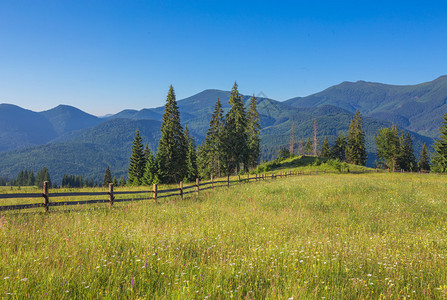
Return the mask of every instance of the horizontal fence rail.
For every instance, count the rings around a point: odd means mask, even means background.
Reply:
[[[141,191],[118,191],[114,192],[114,185],[110,183],[108,192],[104,191],[100,192],[61,192],[49,193],[49,181],[43,182],[43,189],[42,193],[22,193],[0,194],[0,199],[43,199],[44,202],[27,204],[7,205],[0,205],[0,211],[17,210],[43,207],[46,213],[49,211],[49,207],[58,206],[67,206],[89,204],[106,203],[112,206],[116,202],[140,201],[147,200],[151,200],[156,203],[159,199],[179,196],[182,200],[184,195],[193,194],[199,195],[200,191],[224,187],[229,187],[231,184],[279,178],[294,176],[309,175],[317,175],[320,173],[326,173],[326,171],[296,171],[282,172],[274,174],[254,174],[251,178],[249,173],[244,179],[239,174],[235,180],[230,180],[229,176],[215,180],[212,175],[210,181],[202,182],[197,178],[195,183],[184,187],[181,181],[178,188],[159,190],[157,184],[153,185],[152,189]],[[50,198],[81,197],[87,196],[107,196],[102,199],[79,200],[50,202]],[[139,198],[133,198],[115,199],[115,195],[143,195]],[[376,168],[375,172],[379,172]],[[147,195],[145,198],[143,194]]]

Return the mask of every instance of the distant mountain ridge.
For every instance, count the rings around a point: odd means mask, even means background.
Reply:
[[[59,182],[64,173],[77,174],[101,180],[108,163],[113,173],[118,176],[126,174],[129,154],[135,131],[139,129],[145,143],[155,152],[160,136],[160,126],[164,107],[135,110],[124,110],[114,115],[100,118],[86,113],[74,107],[63,105],[41,112],[35,112],[8,104],[0,104],[0,152],[3,152],[0,161],[0,176],[13,177],[23,168],[37,170],[44,166],[48,167],[55,180]],[[345,82],[308,97],[300,97],[281,102],[272,99],[258,98],[258,110],[261,121],[261,135],[262,159],[270,159],[275,156],[279,147],[288,146],[292,124],[295,123],[296,141],[304,140],[312,136],[313,119],[317,120],[320,146],[325,135],[332,144],[340,132],[346,132],[354,111],[358,108],[364,116],[364,124],[369,155],[369,164],[373,165],[375,157],[374,137],[380,127],[390,126],[393,121],[400,127],[410,131],[414,141],[416,156],[424,142],[431,144],[439,126],[441,117],[447,110],[446,104],[447,94],[447,75],[430,82],[412,86],[395,86],[361,81],[355,82]],[[210,89],[178,101],[182,124],[186,125],[195,138],[197,146],[204,140],[214,106],[219,97],[225,112],[229,109],[230,91]],[[244,96],[244,102],[246,103],[252,96]]]
[[[317,107],[323,105],[332,105],[340,107],[352,112],[358,110],[366,116],[386,121],[393,121],[398,125],[414,132],[434,138],[438,136],[438,129],[442,120],[442,116],[447,110],[447,76],[442,76],[432,81],[415,85],[407,85],[401,86],[361,81],[353,82],[344,82],[340,84],[329,88],[321,92],[305,97],[301,97],[293,98],[283,103],[299,108],[306,107]]]

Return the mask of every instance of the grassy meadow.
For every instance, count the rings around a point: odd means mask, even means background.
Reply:
[[[111,210],[104,204],[70,207],[70,211],[54,209],[48,214],[26,210],[0,213],[0,297],[7,299],[44,299],[99,298],[122,299],[337,299],[441,299],[447,297],[447,177],[438,175],[396,174],[381,173],[351,174],[309,175],[256,182],[200,192],[198,197],[192,194],[183,200],[168,198],[158,204],[148,201],[116,203]]]

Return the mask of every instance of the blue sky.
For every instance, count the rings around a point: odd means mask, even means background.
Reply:
[[[342,82],[362,80],[396,84],[414,84],[432,80],[447,73],[447,5],[440,1],[279,1],[171,1],[57,0],[53,1],[33,0],[0,0],[0,103],[10,103],[37,111],[49,109],[60,104],[72,105],[95,115],[114,113],[126,108],[137,109],[160,106],[164,104],[170,83],[174,86],[178,100],[210,88],[230,90],[234,81],[238,82],[240,90],[243,94],[263,93],[272,99],[283,100],[298,96],[305,96]]]

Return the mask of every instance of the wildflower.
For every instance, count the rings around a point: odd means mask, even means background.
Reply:
[[[28,281],[28,278],[22,278],[21,281],[24,282]]]

